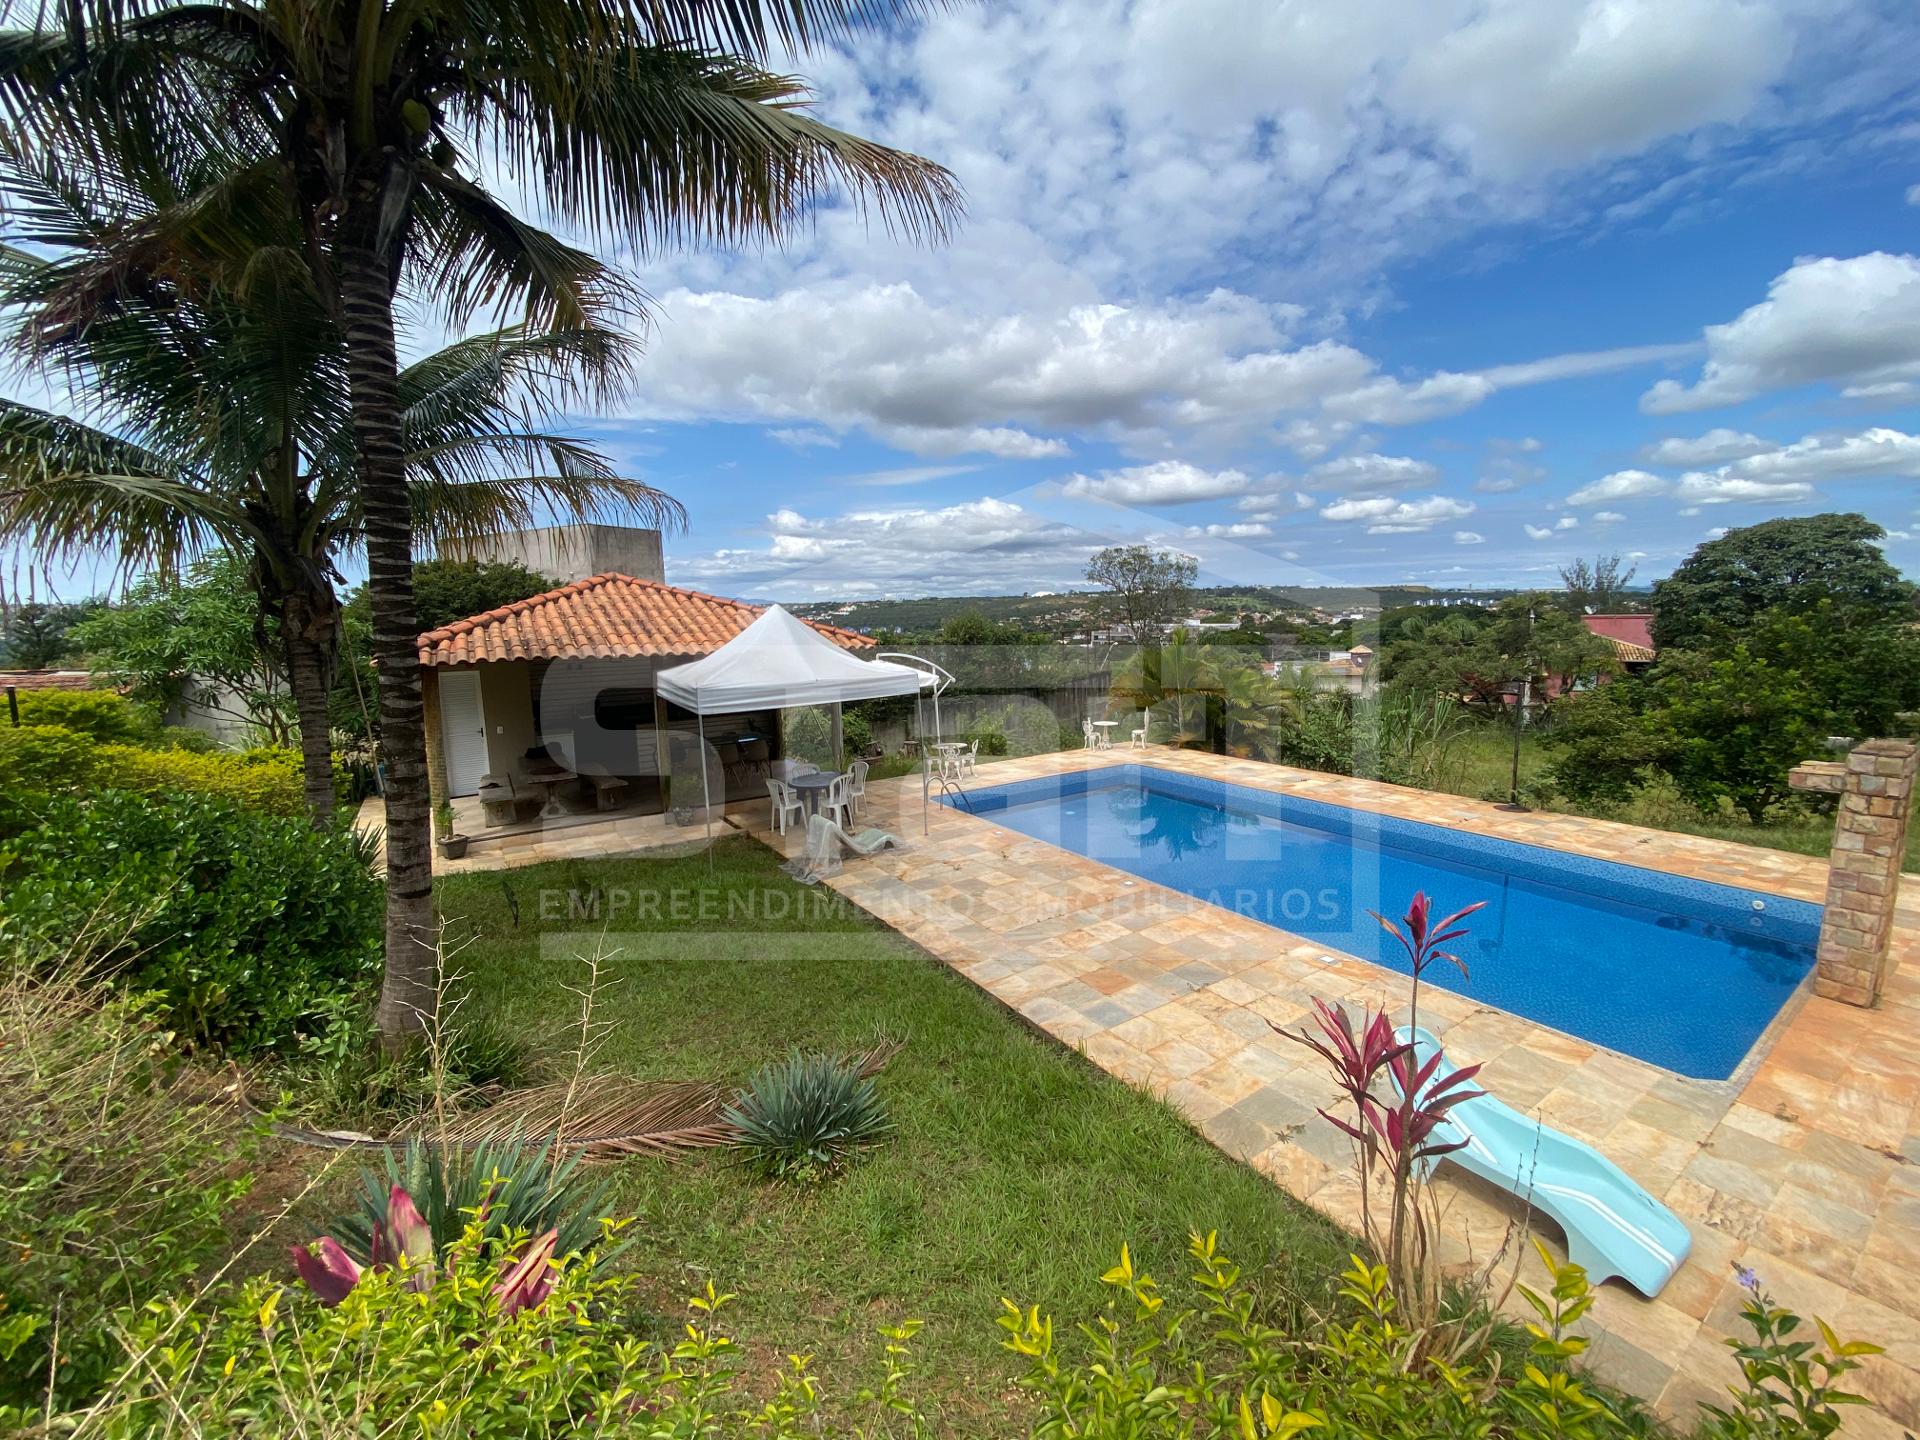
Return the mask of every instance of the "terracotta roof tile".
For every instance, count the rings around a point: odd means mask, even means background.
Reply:
[[[763,610],[740,601],[609,572],[423,633],[417,642],[421,664],[441,666],[497,661],[563,658],[624,658],[654,656],[698,656],[713,652],[747,627]],[[875,644],[867,635],[807,620],[811,627],[847,650],[861,650]]]

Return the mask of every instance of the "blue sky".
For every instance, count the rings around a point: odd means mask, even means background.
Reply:
[[[626,465],[685,501],[693,523],[668,543],[669,579],[737,594],[788,599],[1066,588],[1096,545],[1139,539],[1186,549],[1219,581],[1542,584],[1570,557],[1618,551],[1655,578],[1715,531],[1776,515],[1859,509],[1889,528],[1891,559],[1920,566],[1920,152],[1920,13],[1898,0],[1141,0],[1061,5],[1012,0],[793,60],[818,86],[823,118],[942,160],[968,190],[969,217],[948,246],[916,251],[836,204],[783,250],[651,257],[634,263],[658,305],[647,364],[620,417],[584,421]]]
[[[1549,585],[1570,558],[1617,552],[1657,579],[1713,533],[1773,516],[1857,509],[1887,527],[1889,558],[1920,575],[1920,5],[1888,0],[993,0],[775,63],[812,79],[822,119],[946,163],[966,191],[968,214],[948,244],[917,249],[834,196],[783,247],[650,254],[594,242],[633,273],[654,301],[638,383],[613,409],[573,421],[633,473],[684,501],[691,525],[666,541],[670,581],[762,600],[1011,592],[1071,588],[1100,545],[1145,542],[1194,553],[1209,583]],[[106,572],[94,568],[54,587],[83,594]],[[428,316],[410,350],[442,340]]]

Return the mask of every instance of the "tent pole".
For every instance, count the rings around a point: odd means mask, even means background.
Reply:
[[[711,874],[714,868],[711,822],[710,780],[704,735],[704,709],[697,711],[698,748],[697,753],[702,772],[706,846]],[[700,702],[696,691],[696,704]]]

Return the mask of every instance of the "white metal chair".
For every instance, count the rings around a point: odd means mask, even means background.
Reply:
[[[1138,749],[1147,749],[1147,738],[1150,725],[1150,708],[1143,709],[1141,727],[1131,730],[1131,748]]]
[[[785,835],[788,818],[803,819],[805,813],[803,804],[789,785],[780,780],[769,777],[766,781],[772,811],[771,820],[778,833]]]
[[[980,740],[974,739],[966,750],[955,752],[956,773],[960,775],[974,775],[976,771]]]
[[[869,766],[865,759],[855,759],[848,773],[850,781],[848,791],[856,813],[863,807]]]
[[[817,813],[844,825],[851,825],[853,810],[850,794],[851,779],[848,775],[842,774],[834,777],[828,786]]]
[[[1083,717],[1083,738],[1084,748],[1093,749],[1097,747],[1097,736],[1092,722],[1090,718]]]

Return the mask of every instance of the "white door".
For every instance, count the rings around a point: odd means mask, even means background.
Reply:
[[[442,671],[439,682],[443,748],[450,796],[464,796],[476,793],[481,777],[487,772],[488,756],[478,674],[472,671]]]

